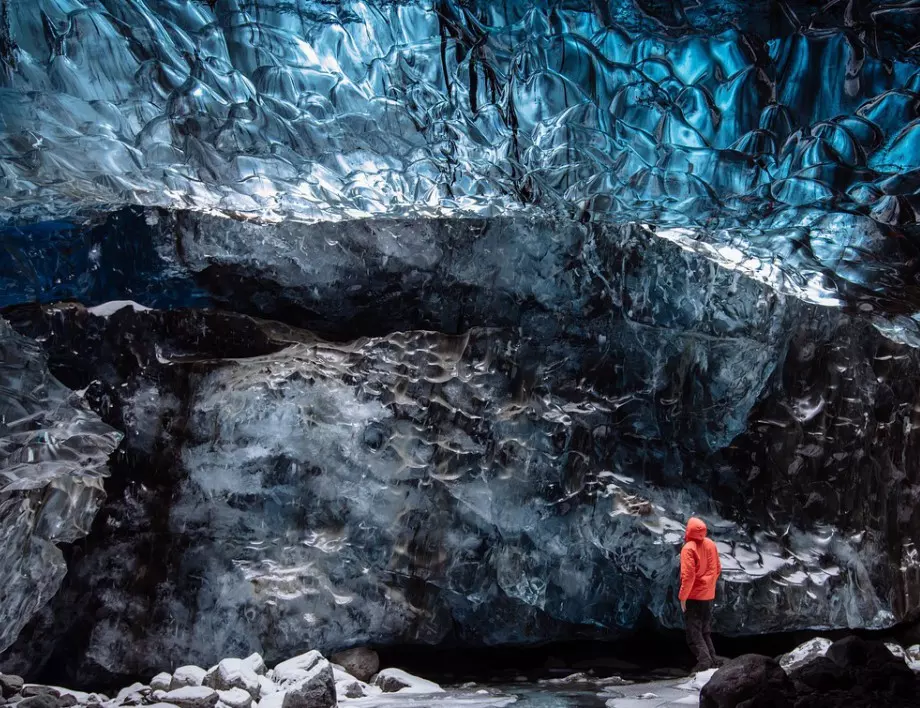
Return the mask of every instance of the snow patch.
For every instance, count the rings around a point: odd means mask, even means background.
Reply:
[[[136,312],[150,311],[151,309],[136,302],[128,300],[120,300],[118,301],[112,301],[98,305],[93,307],[87,308],[87,312],[95,316],[102,317],[108,317],[121,310],[127,307],[131,307]]]

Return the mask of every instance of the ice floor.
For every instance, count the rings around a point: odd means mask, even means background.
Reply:
[[[523,684],[482,687],[446,687],[446,693],[434,695],[387,695],[347,701],[349,708],[442,708],[502,708],[513,705],[517,708],[666,708],[672,706],[698,706],[700,689],[713,672],[705,672],[689,679],[674,679],[622,686],[590,684],[571,686]]]

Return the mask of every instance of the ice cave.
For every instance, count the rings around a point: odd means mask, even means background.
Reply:
[[[0,0],[0,705],[21,708],[664,708],[896,708],[920,705],[920,0]],[[712,611],[713,662],[693,667],[691,613],[682,606],[690,517],[702,519],[719,566],[714,599],[689,597]]]

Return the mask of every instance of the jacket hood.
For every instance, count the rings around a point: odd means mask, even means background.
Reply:
[[[692,517],[688,520],[685,536],[685,541],[701,541],[707,536],[707,528],[704,522],[700,518]]]

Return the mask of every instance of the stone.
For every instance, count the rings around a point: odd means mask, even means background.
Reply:
[[[332,668],[328,661],[323,659],[314,664],[302,677],[285,686],[281,703],[281,708],[331,708],[337,705],[337,699]]]
[[[23,679],[19,676],[8,674],[4,674],[0,673],[0,693],[4,698],[8,698],[17,694],[23,689],[24,683]]]
[[[334,654],[331,658],[332,662],[341,666],[351,675],[363,682],[368,682],[379,671],[380,665],[379,655],[373,650],[365,647],[358,647]]]
[[[754,654],[746,654],[731,660],[717,670],[702,689],[700,696],[700,708],[769,708],[794,708],[796,697],[795,686],[777,661],[771,658]]]
[[[781,656],[779,660],[780,664],[787,673],[807,664],[817,657],[824,656],[831,645],[832,641],[826,638],[820,637],[816,637],[800,645],[788,653]]]
[[[16,704],[24,708],[66,708],[60,696],[56,696],[49,693],[45,693],[25,698]],[[73,706],[75,702],[67,704]]]
[[[218,690],[219,701],[229,708],[250,708],[253,703],[253,699],[249,692],[241,688],[234,687],[228,690]]]
[[[905,648],[893,642],[885,642],[884,645],[894,657],[900,659],[906,663],[908,660],[907,654]]]
[[[362,698],[368,695],[366,684],[355,678],[351,677],[350,679],[341,680],[335,682],[335,690],[337,699],[348,698]]]
[[[140,683],[135,683],[130,686],[121,689],[115,697],[113,702],[116,704],[139,705],[143,702],[144,696],[150,692],[152,688]]]
[[[242,660],[245,665],[257,675],[261,676],[265,674],[267,670],[265,662],[262,656],[258,653],[254,653]]]
[[[203,685],[219,690],[228,690],[234,688],[239,688],[245,690],[253,700],[258,700],[260,695],[260,685],[259,676],[253,669],[251,664],[244,660],[233,658],[221,660],[216,666],[209,670],[202,681]]]
[[[826,657],[848,672],[856,684],[868,691],[890,694],[895,697],[908,697],[913,695],[920,687],[916,676],[902,659],[896,658],[882,642],[866,640],[856,636],[850,636],[836,642],[829,647]]]
[[[419,694],[442,693],[443,689],[437,684],[395,668],[388,668],[378,672],[372,683],[386,693],[393,693],[397,692]]]
[[[263,675],[259,675],[259,686],[260,684],[259,693],[259,700],[263,699],[267,696],[276,693],[280,690],[279,686],[267,676]]]
[[[283,687],[285,684],[302,679],[319,664],[327,661],[319,651],[311,650],[311,651],[295,656],[276,665],[270,676],[272,680]]]
[[[206,686],[186,686],[169,691],[164,698],[165,702],[170,703],[180,708],[214,708],[219,700],[218,692]]]
[[[163,672],[158,674],[152,678],[149,685],[152,691],[168,691],[172,686],[173,675],[167,672]]]
[[[341,666],[337,664],[331,664],[336,688],[336,694],[339,699],[346,698],[355,698],[364,697],[381,693],[380,689],[370,685],[356,678]]]
[[[795,685],[804,684],[798,691],[803,692],[821,691],[825,692],[833,690],[849,689],[853,686],[854,680],[848,671],[824,655],[814,657],[808,662],[797,666],[787,673]]]
[[[202,686],[207,673],[206,669],[192,665],[187,665],[176,669],[172,676],[170,687],[170,691],[189,686]]]
[[[60,697],[61,693],[57,688],[48,686],[32,684],[26,684],[19,693],[25,698],[33,697],[43,695],[51,695],[55,697]]]

